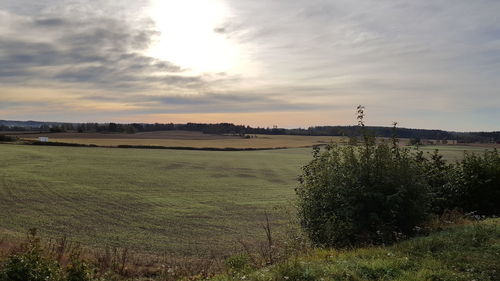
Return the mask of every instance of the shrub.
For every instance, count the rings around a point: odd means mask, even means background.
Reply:
[[[303,172],[299,179],[301,185],[296,189],[299,199],[298,204],[301,223],[315,245],[324,246],[338,246],[343,247],[371,243],[385,243],[395,241],[402,237],[413,234],[416,227],[426,220],[429,208],[428,185],[418,163],[408,150],[400,149],[396,146],[391,148],[386,144],[375,145],[373,141],[362,146],[344,146],[330,145],[323,152],[316,148],[313,154],[313,160],[303,168]]]
[[[65,270],[66,272],[66,281],[90,281],[94,280],[93,276],[93,272],[90,266],[86,263],[78,259],[73,259],[71,263],[67,266]]]
[[[226,267],[227,267],[230,273],[241,273],[246,272],[252,269],[252,267],[250,263],[251,261],[250,257],[246,254],[238,254],[230,257],[225,260]]]
[[[13,142],[17,140],[19,139],[16,137],[5,135],[1,135],[0,133],[0,141],[5,142]]]
[[[496,149],[492,151],[486,151],[481,155],[465,153],[464,159],[456,164],[456,175],[455,180],[452,184],[457,187],[454,192],[455,200],[455,205],[467,212],[476,212],[480,215],[500,215],[500,155]]]
[[[40,240],[36,235],[36,228],[29,231],[27,243],[21,246],[21,253],[10,256],[4,264],[0,264],[0,281],[80,281],[109,280],[105,278],[97,279],[94,276],[94,271],[91,266],[83,261],[76,255],[72,255],[70,264],[66,266],[63,271],[55,257],[46,253],[41,246]]]
[[[313,160],[303,168],[303,172],[299,179],[300,185],[296,190],[298,197],[298,211],[301,223],[313,243],[319,246],[329,246],[342,247],[369,244],[391,243],[401,238],[414,234],[417,227],[428,219],[430,203],[429,186],[423,171],[421,159],[410,153],[408,149],[400,149],[394,132],[391,146],[385,143],[376,144],[375,139],[366,132],[363,121],[365,108],[359,105],[357,113],[363,139],[362,145],[358,145],[354,138],[349,146],[328,145],[322,152],[318,147],[313,149]]]
[[[430,209],[432,213],[439,215],[439,216],[447,212],[458,208],[457,195],[457,185],[453,183],[456,176],[456,166],[445,161],[436,149],[428,158],[424,157],[422,151],[417,152],[415,155],[415,159],[420,165],[419,170],[420,168],[429,186]]]
[[[50,259],[42,256],[39,240],[36,237],[36,230],[31,230],[28,243],[24,252],[10,257],[0,271],[0,281],[62,281],[60,269],[56,261]]]

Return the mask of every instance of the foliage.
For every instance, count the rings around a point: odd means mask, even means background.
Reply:
[[[440,215],[450,210],[458,209],[483,215],[500,215],[500,158],[497,151],[486,151],[482,156],[466,153],[462,160],[454,164],[447,163],[437,150],[426,158],[420,150],[413,154],[409,149],[400,148],[395,134],[395,122],[391,144],[376,144],[375,139],[366,129],[364,122],[364,107],[358,106],[358,124],[362,138],[361,144],[356,138],[351,138],[349,146],[328,145],[325,150],[313,149],[313,160],[303,168],[303,172],[299,179],[300,184],[296,191],[299,197],[298,204],[301,223],[311,239],[316,245],[341,247],[394,242],[401,238],[413,235],[432,214]]]
[[[456,172],[455,165],[444,160],[443,155],[440,154],[438,150],[434,150],[428,157],[424,157],[423,152],[419,150],[415,155],[415,159],[420,165],[419,170],[420,168],[429,186],[429,193],[431,209],[431,212],[435,214],[440,215],[449,210],[452,210],[458,207],[458,204],[456,196],[457,192],[457,188],[453,182],[456,177]]]
[[[417,167],[417,163],[406,150],[392,149],[386,144],[371,144],[359,147],[330,145],[324,152],[315,149],[312,161],[304,167],[300,180],[301,184],[297,190],[299,198],[299,212],[302,224],[315,244],[322,246],[339,246],[343,247],[367,243],[381,243],[392,242],[404,236],[413,234],[415,227],[425,221],[428,213],[427,183]]]
[[[74,258],[69,265],[65,268],[66,274],[66,280],[69,281],[90,281],[94,280],[93,275],[93,271],[90,265],[79,259]]]
[[[36,230],[32,229],[28,237],[28,242],[23,252],[22,253],[11,256],[0,270],[0,281],[57,281],[62,280],[59,265],[53,260],[42,256],[39,239],[36,236]]]
[[[0,264],[0,281],[97,281],[94,275],[94,271],[91,265],[86,263],[80,259],[78,255],[73,255],[70,262],[66,267],[62,268],[56,257],[48,253],[48,251],[41,246],[40,240],[37,236],[37,230],[34,228],[29,231],[26,243],[21,245],[21,252],[10,256],[4,264]]]
[[[229,274],[231,274],[235,275],[247,272],[252,269],[251,262],[251,258],[249,255],[245,254],[238,254],[231,256],[225,260],[225,264],[228,270]]]
[[[338,146],[332,143],[323,151],[316,147],[313,152],[313,160],[303,168],[303,172],[299,179],[300,185],[297,189],[299,214],[303,226],[314,244],[321,246],[332,246],[343,247],[371,243],[384,243],[393,242],[405,236],[412,235],[417,227],[427,219],[429,202],[428,193],[428,184],[420,168],[420,164],[407,149],[400,149],[397,143],[397,139],[393,136],[392,147],[385,143],[375,144],[374,138],[363,131],[363,144],[358,146]],[[358,118],[361,129],[365,130],[363,120],[364,115],[363,108],[358,107]]]
[[[12,142],[18,140],[18,138],[13,136],[3,135],[0,134],[0,142]]]
[[[447,210],[459,209],[465,212],[472,212],[478,215],[500,215],[500,207],[498,203],[500,200],[500,156],[497,150],[485,151],[481,154],[465,153],[463,159],[454,163],[447,163],[440,154],[436,151],[430,155],[429,159],[422,157],[422,153],[417,154],[417,159],[419,159],[430,187],[432,202],[432,211],[439,215],[443,214]]]
[[[454,194],[456,194],[456,205],[467,212],[475,212],[481,215],[500,215],[500,155],[496,149],[492,151],[486,151],[481,155],[466,153],[464,159],[456,164],[456,176],[457,181],[452,183],[458,187]]]

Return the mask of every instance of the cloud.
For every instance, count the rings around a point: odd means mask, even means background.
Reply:
[[[321,111],[329,108],[344,113],[360,103],[375,111],[374,121],[384,125],[396,120],[423,127],[430,126],[428,120],[419,121],[419,114],[451,119],[438,121],[442,128],[460,129],[463,124],[476,124],[485,128],[499,129],[492,119],[500,119],[500,81],[497,77],[500,72],[500,24],[498,13],[500,2],[493,0],[432,0],[414,1],[392,0],[342,0],[274,1],[254,0],[226,1],[230,15],[215,26],[209,27],[211,32],[240,46],[252,64],[238,73],[229,70],[224,73],[195,73],[181,65],[149,56],[147,50],[157,39],[160,31],[146,12],[150,1],[106,0],[73,1],[53,0],[19,0],[0,2],[0,82],[4,88],[45,88],[67,93],[65,107],[77,107],[78,103],[92,105],[101,102],[123,110],[122,114],[159,114],[166,113],[187,114],[208,113]],[[0,103],[6,100],[0,91]],[[9,107],[5,102],[0,113]],[[10,109],[16,101],[9,99]],[[338,119],[330,123],[341,123]],[[60,113],[63,120],[67,115]]]
[[[201,83],[201,77],[185,76],[181,67],[169,62],[156,59],[143,54],[150,44],[157,32],[149,22],[143,22],[138,26],[130,26],[123,22],[109,18],[76,19],[53,17],[16,19],[12,16],[11,25],[19,25],[30,33],[43,35],[51,40],[38,40],[34,36],[29,39],[0,35],[0,62],[2,69],[0,80],[4,83],[11,83],[28,82],[36,80],[58,81],[64,83],[80,83],[90,87],[138,90],[150,89],[160,84],[190,87],[194,84]]]

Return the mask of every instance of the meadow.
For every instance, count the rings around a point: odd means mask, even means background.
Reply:
[[[127,247],[136,251],[148,253],[165,253],[179,255],[204,255],[230,252],[238,246],[237,240],[242,237],[264,239],[262,227],[266,212],[270,214],[273,225],[277,229],[288,222],[282,209],[290,206],[295,196],[296,178],[300,173],[300,168],[311,159],[311,148],[252,151],[205,151],[70,147],[35,146],[0,144],[0,204],[1,208],[0,233],[12,235],[24,234],[28,229],[34,227],[41,230],[42,235],[55,238],[64,236],[92,247]],[[427,146],[420,149],[427,151],[439,148],[445,157],[452,161],[460,158],[465,150],[480,152],[485,149],[480,147],[437,146]]]

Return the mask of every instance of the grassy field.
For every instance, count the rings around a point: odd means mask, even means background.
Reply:
[[[480,146],[470,146],[448,145],[441,146],[433,145],[427,146],[422,146],[418,148],[426,153],[433,153],[434,150],[439,150],[439,153],[443,155],[444,159],[449,161],[453,161],[462,159],[465,151],[469,153],[482,153],[486,150],[490,150],[494,148],[488,146],[484,147]]]
[[[210,250],[228,250],[240,236],[264,235],[260,225],[265,219],[264,211],[273,213],[274,208],[292,199],[300,166],[306,163],[310,157],[310,149],[300,149],[242,152],[223,152],[98,148],[47,147],[16,145],[0,145],[0,204],[2,213],[0,217],[0,229],[23,233],[29,228],[36,227],[49,236],[58,237],[65,235],[90,246],[126,246],[139,251],[156,252],[173,252],[181,254],[196,254]],[[275,220],[278,224],[283,219],[275,216]]]
[[[273,222],[278,225],[287,220],[274,209],[293,199],[297,176],[302,165],[306,164],[311,157],[311,148],[258,151],[247,151],[227,152],[99,148],[33,146],[0,144],[0,204],[1,208],[0,232],[21,234],[31,227],[39,228],[45,236],[60,237],[66,234],[69,238],[91,246],[125,246],[138,251],[161,253],[165,252],[185,255],[205,253],[210,250],[224,252],[231,249],[238,237],[259,237],[264,235],[261,226],[265,218],[265,212],[273,213]],[[460,159],[465,149],[480,152],[483,148],[446,146],[440,147],[429,146],[421,148],[428,152],[438,147],[448,160]]]

